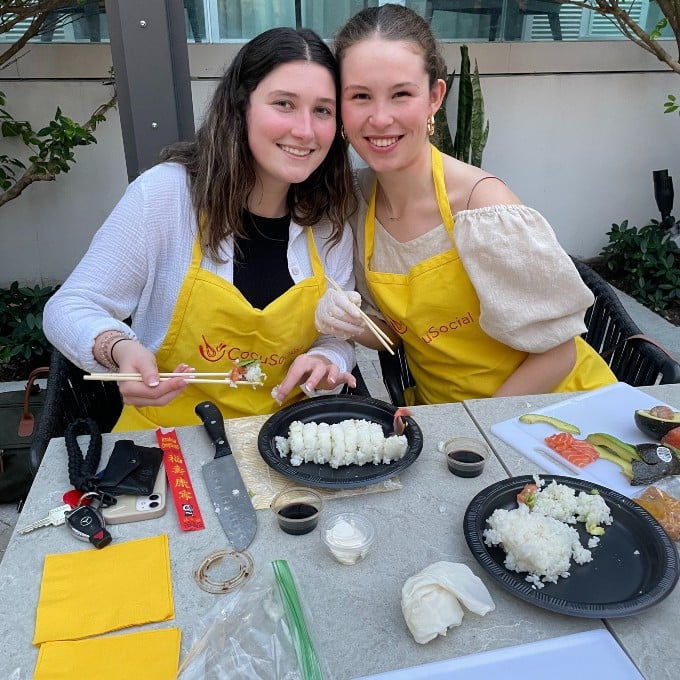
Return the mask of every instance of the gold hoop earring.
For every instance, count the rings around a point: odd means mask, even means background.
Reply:
[[[427,121],[427,132],[430,137],[434,135],[435,131],[435,120],[433,115],[430,115],[430,116]]]
[[[343,125],[341,125],[340,133],[341,137],[344,141],[347,141],[347,137]]]

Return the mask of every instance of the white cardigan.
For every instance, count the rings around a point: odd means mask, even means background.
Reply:
[[[103,370],[92,354],[95,338],[105,330],[117,328],[137,339],[152,352],[157,352],[166,334],[180,289],[189,267],[197,228],[185,168],[179,164],[165,163],[151,168],[129,185],[124,195],[95,235],[87,252],[66,281],[46,304],[43,320],[44,332],[49,341],[74,363],[89,372]],[[314,225],[314,238],[325,272],[347,290],[355,288],[352,267],[352,235],[349,227],[344,229],[341,240],[335,247],[329,247],[330,226],[326,224]],[[313,275],[304,228],[291,222],[289,230],[288,261],[290,275],[295,283]],[[321,354],[346,371],[351,370],[355,362],[353,344],[323,334],[310,348],[309,353]],[[204,256],[202,267],[233,283],[233,239],[228,239],[221,250],[226,263],[219,265]],[[131,330],[122,320],[132,316]]]

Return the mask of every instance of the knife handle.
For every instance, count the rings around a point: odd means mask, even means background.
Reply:
[[[198,404],[195,408],[195,412],[203,422],[204,426],[216,448],[216,458],[232,454],[226,435],[223,416],[217,405],[210,401],[205,401]]]

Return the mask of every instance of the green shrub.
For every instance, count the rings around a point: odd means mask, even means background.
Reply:
[[[15,280],[8,288],[0,289],[0,364],[9,364],[16,361],[30,365],[42,360],[47,355],[49,344],[44,335],[42,327],[42,312],[47,301],[57,289],[50,286],[21,287]]]
[[[471,72],[467,45],[460,45],[461,67],[459,78],[455,139],[451,138],[446,112],[446,102],[454,83],[455,71],[446,76],[446,95],[442,105],[435,116],[436,129],[432,142],[441,152],[481,168],[483,151],[487,143],[489,131],[489,123],[484,116],[484,103],[476,59],[474,70]]]
[[[680,248],[671,238],[671,234],[654,219],[644,227],[629,226],[627,219],[619,225],[613,223],[611,231],[607,232],[610,241],[600,254],[606,267],[614,277],[621,277],[631,282],[631,295],[642,304],[658,312],[665,310],[670,304],[680,299]]]

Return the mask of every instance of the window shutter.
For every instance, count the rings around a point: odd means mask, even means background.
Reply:
[[[625,39],[616,26],[606,18],[593,11],[570,5],[562,5],[559,13],[560,23],[564,40],[570,40]],[[549,41],[553,39],[546,15],[542,14],[526,16],[522,36],[524,40],[537,41]],[[632,18],[641,26],[645,25],[649,5],[648,0],[642,0],[638,2],[634,0],[629,2],[621,2],[620,6],[631,14]]]

